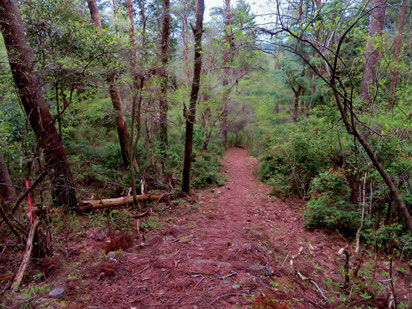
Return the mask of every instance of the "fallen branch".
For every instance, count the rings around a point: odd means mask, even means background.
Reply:
[[[219,279],[224,280],[224,279],[228,279],[229,278],[237,275],[237,272],[231,272],[230,274],[223,276],[219,277]]]
[[[26,246],[26,249],[21,263],[11,287],[12,294],[13,293],[15,293],[19,288],[22,281],[23,277],[31,256],[31,254],[33,247],[33,241],[36,230],[40,222],[41,221],[37,218],[36,218],[31,226]]]
[[[123,206],[129,204],[133,204],[133,196],[127,196],[123,197],[109,199],[89,200],[85,200],[78,203],[78,209],[82,211],[101,209],[107,208],[118,207]],[[152,200],[157,201],[163,196],[159,194],[145,194],[136,196],[137,200],[139,201]]]
[[[305,276],[301,273],[298,271],[295,273],[304,281],[309,281],[314,285],[321,295],[323,299],[327,302],[329,302],[327,298],[320,287],[319,286],[314,279],[310,278],[309,278]]]
[[[147,215],[148,214],[150,209],[147,209],[146,211],[139,213],[135,215],[130,216],[133,218],[141,218]]]

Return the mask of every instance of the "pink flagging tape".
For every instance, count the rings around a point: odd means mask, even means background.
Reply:
[[[30,221],[31,225],[33,223],[33,219],[32,206],[30,192],[28,195],[29,206],[30,214]],[[30,187],[30,183],[28,179],[26,178],[25,177],[26,188],[29,189]]]

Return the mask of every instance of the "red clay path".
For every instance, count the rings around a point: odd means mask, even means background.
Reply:
[[[245,149],[234,148],[227,152],[222,163],[227,182],[225,186],[197,193],[195,201],[181,205],[176,209],[169,209],[168,215],[162,215],[155,231],[145,232],[145,240],[136,235],[136,245],[115,257],[105,260],[105,268],[98,275],[90,271],[90,263],[100,261],[96,255],[88,257],[79,268],[79,279],[73,279],[65,282],[68,291],[67,308],[243,308],[264,304],[269,308],[335,308],[339,300],[331,291],[331,284],[338,285],[344,278],[337,271],[343,264],[343,257],[337,253],[346,244],[338,235],[328,235],[319,231],[306,231],[303,227],[302,214],[303,202],[285,202],[269,195],[270,187],[258,181],[253,174],[258,165],[257,161],[249,157]],[[324,301],[321,291],[328,298],[334,303]]]

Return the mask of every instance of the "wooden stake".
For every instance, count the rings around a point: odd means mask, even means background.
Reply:
[[[12,294],[13,293],[15,293],[19,288],[23,278],[26,269],[30,259],[33,247],[33,241],[36,230],[40,222],[39,218],[35,218],[35,219],[30,229],[28,239],[26,245],[26,249],[21,263],[11,287]]]

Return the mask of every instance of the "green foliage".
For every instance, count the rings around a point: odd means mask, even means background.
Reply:
[[[193,175],[192,182],[194,187],[200,188],[212,186],[216,185],[220,186],[224,185],[225,181],[224,177],[219,173],[218,168],[220,167],[219,156],[215,156],[217,154],[204,151],[196,151],[194,156],[194,160],[192,165]]]
[[[306,206],[306,210],[304,214],[305,220],[305,226],[310,229],[319,228],[324,228],[332,231],[337,229],[346,235],[353,235],[356,231],[359,225],[359,216],[356,210],[356,206],[348,202],[351,190],[348,184],[343,170],[336,170],[330,169],[329,171],[322,173],[312,181],[311,188],[309,192],[311,197]]]
[[[338,144],[333,130],[330,134],[325,134],[326,131],[331,131],[325,126],[327,119],[312,119],[294,123],[283,124],[276,127],[276,135],[271,136],[266,139],[268,153],[260,157],[261,164],[259,170],[259,178],[271,184],[276,185],[275,192],[282,191],[286,195],[298,193],[303,197],[306,196],[312,179],[321,172],[326,170],[341,158],[338,148]]]

